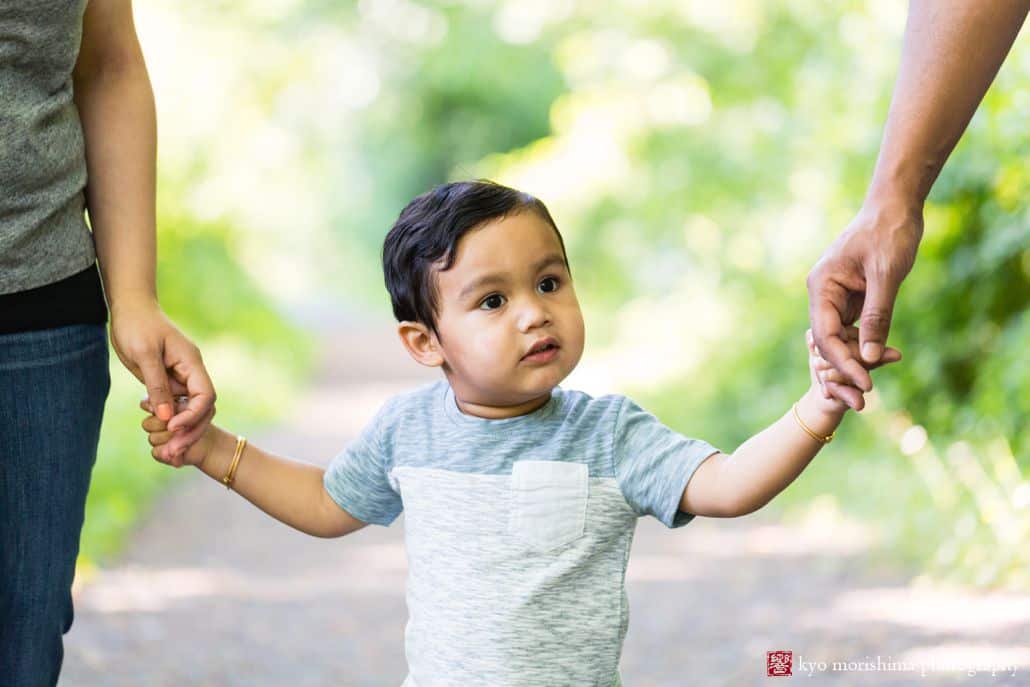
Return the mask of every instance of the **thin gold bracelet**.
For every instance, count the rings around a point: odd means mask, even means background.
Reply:
[[[223,482],[226,486],[227,490],[232,488],[232,484],[235,478],[235,474],[245,446],[247,442],[246,438],[241,435],[237,435],[237,439],[233,458],[227,473],[223,478]]]
[[[797,403],[796,401],[792,407],[794,417],[801,428],[815,440],[823,444],[827,444],[835,438],[836,431],[830,433],[830,435],[823,437],[816,433],[801,420],[797,407]]]

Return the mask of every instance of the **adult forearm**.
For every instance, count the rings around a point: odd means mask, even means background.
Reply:
[[[302,532],[319,537],[339,536],[339,514],[327,513],[323,482],[324,469],[318,466],[288,459],[271,454],[251,444],[247,444],[238,464],[232,485],[232,489],[270,516]],[[213,425],[209,431],[213,432],[212,448],[199,467],[205,474],[221,482],[231,465],[236,442],[236,436]]]
[[[156,249],[155,186],[156,142],[156,120],[153,93],[141,55],[137,58],[77,76],[75,84],[76,100],[84,132],[88,173],[86,201],[106,293],[113,310],[126,302],[156,301],[155,271]]]
[[[788,410],[779,420],[746,441],[730,455],[724,466],[724,483],[732,486],[737,506],[734,510],[741,514],[750,513],[762,507],[794,481],[824,445],[804,431],[793,416],[793,410]],[[843,416],[843,411],[829,414],[817,409],[818,402],[810,389],[798,402],[798,413],[808,427],[821,436],[829,435],[837,428]]]
[[[879,154],[868,197],[898,200],[920,208],[947,159],[966,127],[1008,52],[1026,17],[1030,4],[1027,0],[911,0],[900,65]]]

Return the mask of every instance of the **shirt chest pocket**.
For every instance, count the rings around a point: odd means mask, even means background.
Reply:
[[[583,536],[584,532],[588,494],[588,468],[587,464],[556,461],[522,460],[513,463],[510,488],[511,505],[509,532],[530,549],[539,552],[546,552],[565,545]]]

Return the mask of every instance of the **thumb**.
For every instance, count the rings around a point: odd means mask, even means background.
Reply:
[[[889,274],[877,273],[867,280],[866,294],[859,324],[860,353],[866,363],[874,363],[879,361],[884,350],[890,329],[894,304],[901,283]]]
[[[169,385],[169,380],[164,366],[156,356],[151,355],[138,363],[146,387],[151,408],[156,409],[155,413],[159,419],[166,422],[173,416],[174,412]]]

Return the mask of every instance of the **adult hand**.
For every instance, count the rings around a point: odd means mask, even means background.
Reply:
[[[922,210],[899,204],[867,204],[812,268],[807,279],[811,325],[816,345],[824,358],[848,381],[849,385],[826,381],[826,389],[857,411],[862,407],[862,392],[872,390],[872,380],[862,362],[854,358],[846,342],[846,328],[858,320],[861,357],[867,365],[880,361],[891,325],[894,303],[901,284],[912,268],[923,230]]]
[[[188,448],[202,436],[214,414],[215,391],[203,363],[198,348],[172,324],[153,299],[112,304],[111,340],[114,350],[125,367],[146,386],[149,400],[158,418],[168,423],[167,427],[174,435],[164,450],[173,465],[182,458]],[[185,393],[188,397],[187,407],[175,413],[172,394]]]

